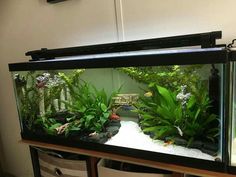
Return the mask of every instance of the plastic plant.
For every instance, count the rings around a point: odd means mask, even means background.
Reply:
[[[217,142],[219,130],[218,124],[214,127],[211,126],[212,123],[218,120],[218,118],[215,114],[211,114],[207,111],[210,106],[210,101],[208,96],[204,88],[199,88],[201,92],[201,96],[199,95],[197,96],[191,93],[184,93],[183,86],[181,92],[177,94],[169,90],[154,83],[151,84],[149,84],[149,90],[144,96],[140,97],[139,101],[136,106],[137,108],[136,112],[140,113],[140,124],[144,132],[150,133],[154,135],[153,138],[156,139],[160,139],[180,137],[186,140],[189,146],[194,140],[209,140],[213,142]]]

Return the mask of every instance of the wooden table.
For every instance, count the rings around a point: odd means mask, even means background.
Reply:
[[[111,160],[115,160],[142,165],[171,171],[181,173],[191,174],[194,175],[210,177],[236,177],[236,175],[226,174],[228,173],[222,173],[210,171],[199,169],[181,166],[173,164],[170,164],[147,160],[120,155],[112,154],[113,153],[100,152],[96,151],[77,148],[59,145],[51,144],[35,141],[25,140],[21,140],[18,142],[33,146],[45,148],[55,150],[74,153],[93,157],[111,159]]]

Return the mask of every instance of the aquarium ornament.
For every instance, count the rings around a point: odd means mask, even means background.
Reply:
[[[216,40],[221,39],[222,35],[222,31],[214,31],[212,32],[183,35],[168,37],[157,38],[141,40],[112,43],[92,45],[76,47],[66,48],[51,49],[43,48],[40,50],[29,51],[24,55],[31,56],[33,61],[42,60],[48,60],[57,58],[61,57],[76,56],[84,55],[99,54],[110,53],[121,52],[138,51],[142,50],[159,49],[186,47],[199,46],[202,48],[209,48],[216,47]]]

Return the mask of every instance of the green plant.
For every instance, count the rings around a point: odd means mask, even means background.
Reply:
[[[113,93],[109,98],[103,89],[99,91],[94,87],[91,86],[87,83],[83,81],[83,84],[78,85],[78,86],[77,90],[74,90],[74,94],[73,95],[76,99],[71,103],[65,103],[68,107],[69,111],[74,113],[75,114],[79,117],[78,121],[80,125],[80,129],[81,131],[90,132],[94,132],[94,131],[98,133],[102,131],[106,122],[108,121],[108,118],[111,112],[111,101],[112,95],[113,97],[115,93]],[[74,130],[74,126],[70,126],[67,131],[71,129],[72,127]]]
[[[93,86],[82,80],[80,76],[85,70],[77,70],[71,75],[67,75],[63,73],[58,74],[65,84],[65,87],[68,88],[68,92],[70,96],[70,100],[63,102],[71,113],[75,115],[75,119],[69,122],[68,126],[66,127],[65,131],[66,137],[74,132],[98,132],[96,133],[102,132],[111,112],[112,98],[116,93],[116,92],[113,93],[108,97],[104,89],[98,90]]]
[[[119,70],[127,74],[133,79],[134,79],[138,82],[146,84],[153,83],[157,83],[155,84],[160,85],[169,89],[173,91],[179,90],[181,85],[187,85],[191,92],[196,90],[195,86],[198,82],[200,77],[197,71],[199,69],[203,67],[203,65],[194,65],[184,66],[174,65],[172,66],[159,66],[137,67],[127,67],[119,68]]]
[[[104,89],[98,90],[93,86],[87,83],[80,78],[80,76],[84,71],[84,69],[79,69],[69,73],[50,73],[46,72],[41,74],[38,73],[28,72],[26,76],[15,75],[16,88],[21,116],[24,120],[23,124],[30,130],[35,131],[43,131],[50,135],[56,135],[63,134],[67,136],[80,133],[81,132],[89,133],[94,132],[102,132],[111,112],[112,97],[117,93],[114,92],[108,97]],[[62,104],[64,105],[64,109],[60,109]]]
[[[51,124],[52,126],[56,123],[53,121],[47,121],[50,119],[49,112],[53,115],[58,111],[55,106],[58,104],[57,109],[60,109],[61,103],[61,97],[60,99],[61,94],[67,97],[67,91],[66,86],[73,87],[73,88],[77,86],[77,81],[79,77],[85,70],[75,70],[72,74],[67,77],[67,83],[62,79],[64,73],[57,74],[54,72],[49,73],[47,72],[41,74],[31,71],[26,73],[25,75],[15,74],[14,75],[15,86],[17,98],[17,102],[20,116],[23,122],[23,125],[27,127],[30,130],[34,130],[34,125],[39,125],[39,119],[43,119],[42,123],[46,125],[42,127],[50,129]],[[47,112],[44,116],[44,112],[40,112],[40,108],[41,108]],[[56,104],[55,102],[56,99],[59,102]],[[41,101],[44,104],[40,105]]]
[[[34,122],[36,120],[39,113],[39,103],[41,98],[37,88],[35,85],[35,81],[34,72],[29,72],[24,76],[19,75],[21,74],[15,74],[14,76],[16,93],[17,95],[17,102],[20,116],[25,126],[30,130],[33,128]]]
[[[49,74],[48,72],[49,77],[45,84],[45,87],[43,87],[43,92],[42,96],[44,100],[44,104],[45,110],[49,110],[53,112],[54,113],[58,110],[56,109],[61,109],[61,94],[65,95],[66,93],[66,89],[65,89],[63,80],[60,78],[58,74],[52,74],[54,73]],[[55,102],[56,99],[58,102],[57,104],[53,103]]]
[[[178,94],[168,90],[167,89],[156,84],[152,83],[153,84],[149,84],[149,92],[151,94],[141,97],[136,105],[137,109],[136,112],[138,112],[141,116],[140,124],[144,132],[150,133],[154,134],[154,139],[164,139],[167,137],[181,137],[188,141],[188,146],[194,141],[192,140],[207,139],[213,141],[217,141],[219,130],[218,124],[214,127],[210,126],[213,122],[217,121],[218,117],[214,114],[209,114],[208,109],[210,106],[210,101],[207,93],[205,89],[201,89],[201,95],[196,96],[192,94],[182,93],[182,100],[178,100]]]
[[[58,75],[60,78],[60,79],[64,81],[64,87],[68,89],[69,91],[70,97],[71,95],[72,102],[76,100],[76,97],[79,86],[81,83],[80,84],[81,80],[81,78],[80,77],[83,72],[84,74],[85,69],[78,69],[74,71],[70,74],[67,73],[67,74],[60,72],[59,71]],[[65,97],[67,98],[67,93],[65,93]]]
[[[68,112],[63,112],[63,115],[58,117],[57,114],[59,113],[55,113],[51,111],[45,111],[47,112],[43,115],[38,115],[37,119],[34,122],[34,124],[35,128],[39,130],[40,129],[47,133],[47,134],[52,135],[56,135],[63,134],[61,133],[65,131],[63,130],[64,131],[60,130],[59,132],[58,128],[60,127],[64,127],[63,129],[67,128],[67,125],[72,122],[76,120],[76,116],[75,115]]]

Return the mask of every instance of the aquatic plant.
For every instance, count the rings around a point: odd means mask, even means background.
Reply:
[[[36,128],[37,129],[39,130],[40,129],[47,133],[49,135],[59,135],[63,133],[64,133],[65,129],[66,128],[68,123],[66,122],[73,122],[71,121],[75,120],[75,115],[72,114],[66,111],[65,112],[61,112],[53,113],[53,112],[49,110],[50,111],[46,111],[44,115],[40,116],[38,116],[37,120],[35,120],[34,124]]]
[[[61,110],[65,110],[65,107],[62,102],[66,100],[68,95],[68,91],[67,86],[75,85],[75,87],[80,74],[82,74],[84,70],[77,69],[72,74],[67,76],[66,79],[67,79],[65,83],[65,77],[63,77],[64,73],[57,74],[55,71],[53,72],[36,73],[31,71],[23,75],[17,74],[14,75],[14,79],[16,87],[16,92],[18,99],[18,103],[19,112],[23,122],[23,125],[29,130],[36,131],[34,126],[39,126],[39,124],[46,130],[52,133],[54,131],[50,131],[50,127],[56,127],[56,123],[53,119],[51,115],[53,115]]]
[[[46,112],[44,111],[51,110],[52,112],[56,112],[59,108],[60,110],[60,95],[63,89],[63,83],[61,79],[59,78],[57,74],[46,72],[43,73],[39,75],[35,78],[36,82],[36,86],[40,95],[41,99],[40,106],[40,114],[42,115]]]
[[[40,77],[42,81],[38,83],[44,83],[42,88],[43,88],[42,96],[44,100],[44,106],[46,111],[49,110],[53,112],[54,113],[58,111],[59,110],[65,110],[66,108],[63,102],[63,101],[68,100],[69,100],[70,96],[68,92],[68,88],[69,89],[71,90],[70,94],[73,94],[72,89],[73,89],[78,85],[78,81],[80,76],[84,71],[84,69],[78,69],[74,71],[73,70],[72,74],[66,74],[61,72],[57,73],[44,73],[36,78],[38,81]]]
[[[54,135],[64,134],[66,136],[77,134],[82,132],[89,133],[96,132],[98,133],[103,131],[104,127],[108,120],[111,112],[112,97],[117,93],[113,93],[108,97],[104,89],[98,90],[93,86],[82,80],[79,76],[84,72],[84,68],[80,70],[75,70],[72,74],[60,73],[56,74],[53,78],[49,76],[44,85],[44,95],[45,107],[51,104],[50,109],[46,109],[46,113],[38,117],[38,119],[36,122],[37,126],[42,128],[47,134]],[[64,100],[59,100],[60,104],[63,104],[65,108],[61,115],[59,110],[52,109],[53,101],[54,100],[59,97],[62,92],[64,93]],[[54,84],[50,84],[50,79]],[[58,117],[57,113],[60,113],[59,119]]]
[[[68,91],[70,98],[72,102],[76,100],[77,99],[76,97],[79,85],[80,85],[81,79],[80,77],[83,72],[84,74],[85,69],[76,69],[78,70],[74,70],[71,74],[67,73],[66,74],[61,72],[58,73],[58,75],[60,78],[60,79],[64,81],[64,87],[68,89]],[[65,99],[68,100],[67,95],[67,91],[65,94]]]
[[[50,135],[58,135],[67,136],[75,134],[85,133],[102,132],[111,114],[112,97],[117,93],[113,92],[109,97],[104,90],[98,90],[93,86],[84,81],[80,77],[84,70],[85,69],[79,69],[70,73],[50,73],[46,72],[38,75],[36,76],[38,77],[32,76],[32,83],[35,84],[30,86],[34,88],[35,92],[40,100],[36,101],[40,103],[36,106],[37,113],[32,124],[35,126],[34,131],[42,131]]]
[[[94,87],[87,83],[83,81],[83,84],[78,85],[78,86],[77,90],[73,90],[75,91],[73,95],[76,99],[71,99],[75,101],[70,103],[66,103],[70,112],[72,112],[76,115],[77,119],[77,124],[70,124],[66,130],[66,134],[69,134],[71,130],[75,129],[76,126],[78,131],[79,130],[87,132],[96,132],[98,133],[103,131],[105,123],[107,122],[111,113],[112,97],[117,93],[115,92],[113,93],[108,97],[104,89],[100,90],[98,90]]]
[[[41,98],[37,88],[34,81],[35,81],[34,72],[29,72],[24,76],[23,76],[19,74],[15,74],[14,77],[15,85],[18,101],[18,107],[20,116],[22,119],[24,126],[25,126],[30,130],[32,129],[35,121],[36,120],[39,113],[39,103]]]
[[[160,139],[180,137],[186,140],[189,146],[195,140],[209,140],[213,142],[217,142],[219,131],[219,125],[212,127],[212,123],[217,121],[218,119],[217,115],[208,113],[208,109],[210,106],[210,102],[209,97],[206,91],[202,85],[198,84],[199,95],[195,95],[194,93],[186,93],[186,86],[182,87],[182,91],[178,94],[158,85],[154,83],[150,83],[148,87],[149,89],[145,95],[141,97],[136,105],[137,111],[140,115],[140,124],[144,132],[152,134],[154,139]]]
[[[198,65],[184,66],[174,65],[172,66],[161,66],[155,67],[151,66],[145,67],[127,67],[119,68],[119,70],[129,75],[130,77],[138,82],[146,84],[153,83],[157,83],[155,84],[160,85],[169,89],[172,91],[180,90],[181,85],[185,85],[187,86],[189,90],[196,92],[196,88],[195,86],[198,82],[200,77],[197,71],[199,69],[204,65]]]

